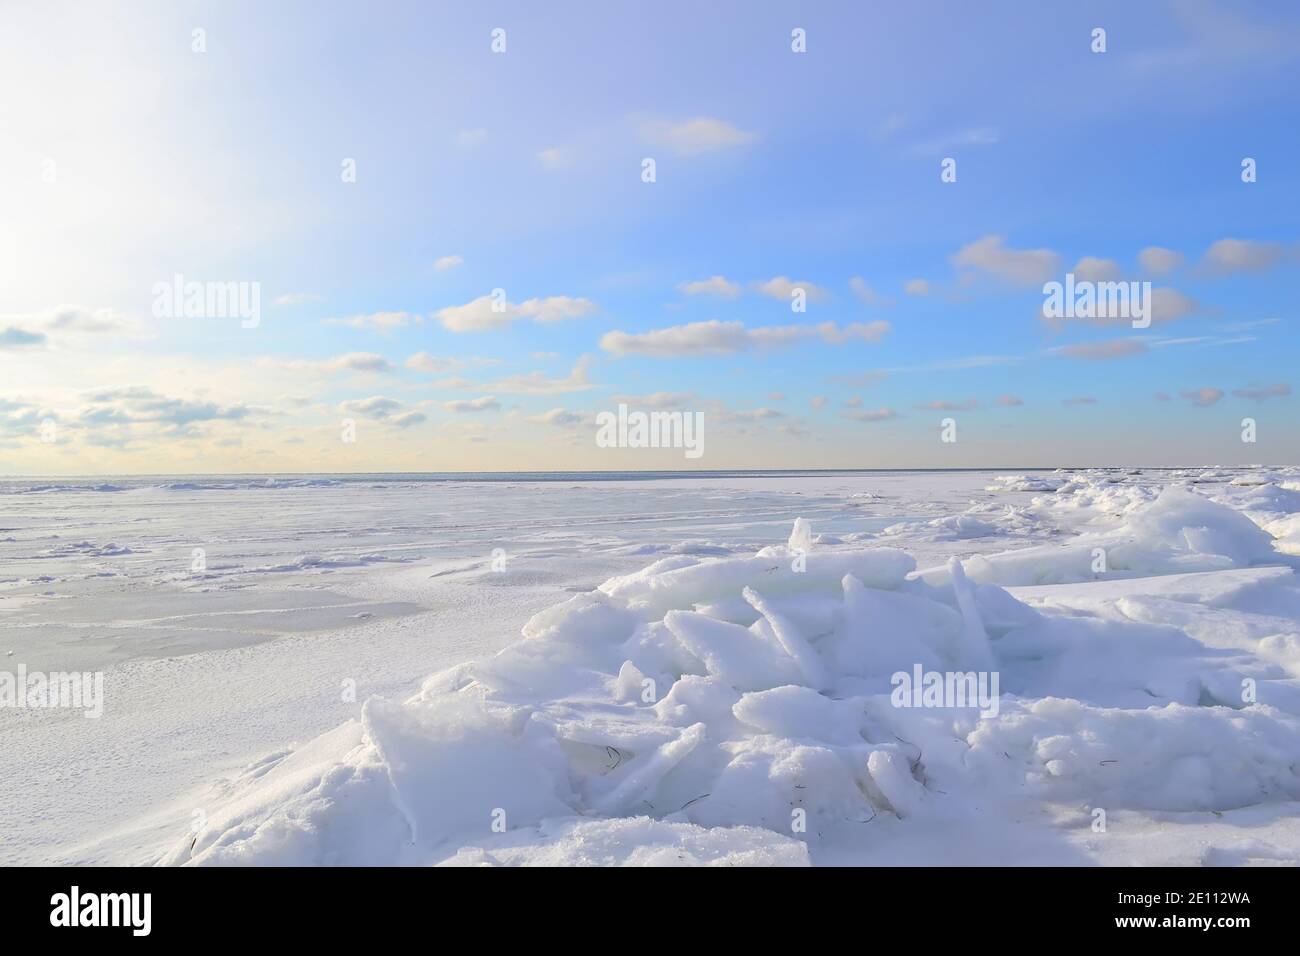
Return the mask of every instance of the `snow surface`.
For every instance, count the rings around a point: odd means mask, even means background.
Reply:
[[[651,865],[954,864],[1295,864],[1300,857],[1300,585],[1294,575],[1300,490],[1295,470],[1204,469],[1182,472],[1080,471],[1018,475],[917,473],[544,482],[187,481],[79,486],[0,484],[0,637],[31,667],[105,668],[108,699],[102,721],[56,712],[0,712],[0,858],[8,862],[161,862],[173,864]],[[914,670],[994,673],[1001,679],[995,716],[974,707],[896,707],[892,675]],[[191,548],[206,548],[207,570],[190,571]]]

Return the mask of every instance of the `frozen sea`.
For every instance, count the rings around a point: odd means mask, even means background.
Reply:
[[[0,672],[103,672],[103,716],[93,720],[75,709],[0,707],[0,863],[400,863],[1296,864],[1300,850],[1300,468],[1170,470],[308,476],[0,479]],[[1000,673],[1001,713],[891,707],[890,675],[913,666]]]

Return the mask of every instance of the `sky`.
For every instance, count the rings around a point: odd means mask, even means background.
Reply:
[[[437,471],[1227,465],[1300,462],[1295,302],[1300,256],[1300,6],[1281,2],[911,3],[787,2],[535,3],[74,3],[0,2],[0,475]],[[702,452],[598,445],[597,416],[619,408],[702,416]],[[1045,284],[1080,281],[1150,283],[1150,326],[1124,316],[1045,318]]]

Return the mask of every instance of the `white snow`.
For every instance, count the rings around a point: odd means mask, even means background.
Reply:
[[[50,651],[108,668],[104,721],[23,717],[21,746],[0,748],[0,797],[19,811],[0,848],[9,859],[189,864],[748,865],[947,863],[1300,863],[1300,590],[1292,541],[1300,505],[1291,470],[1269,469],[1264,478],[1226,469],[1188,473],[1066,472],[994,480],[988,474],[705,478],[641,482],[449,483],[355,489],[331,480],[260,488],[139,488],[67,491],[82,526],[56,532],[40,511],[61,492],[13,495],[4,526],[19,531],[0,591],[0,632],[28,658],[40,659],[27,636],[43,621],[56,635],[116,626],[121,648]],[[188,541],[130,525],[164,501],[244,498],[254,512],[274,494],[280,531],[192,579],[155,558],[164,549],[188,561]],[[996,675],[994,713],[946,698],[900,707],[896,674]],[[151,615],[75,562],[156,583]],[[172,598],[203,602],[210,644],[197,637],[176,657],[174,627],[191,627]],[[9,772],[21,760],[67,785],[39,802]],[[355,702],[338,702],[338,684],[353,678]],[[14,715],[0,711],[6,745],[15,739]],[[361,514],[340,512],[341,501],[375,502]],[[504,571],[489,566],[494,545],[509,555]],[[118,761],[94,761],[106,746],[119,747]],[[30,583],[44,567],[55,585]],[[140,642],[154,628],[168,641]]]

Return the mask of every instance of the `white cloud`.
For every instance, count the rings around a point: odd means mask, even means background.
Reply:
[[[920,278],[914,278],[906,282],[904,286],[904,290],[906,294],[916,296],[926,296],[930,294],[931,290],[930,284],[927,280]]]
[[[264,367],[280,367],[291,371],[332,373],[343,372],[386,373],[393,370],[393,365],[388,359],[378,353],[360,352],[353,352],[322,360],[283,360],[271,358],[258,359],[258,364]]]
[[[344,318],[333,318],[324,320],[325,324],[345,326],[357,329],[368,329],[385,332],[412,324],[421,322],[423,317],[400,311],[389,311],[356,315]]]
[[[1269,270],[1283,260],[1284,248],[1276,243],[1248,241],[1228,238],[1216,241],[1209,248],[1202,259],[1201,267],[1212,275],[1221,276],[1240,273],[1257,273]]]
[[[678,289],[686,295],[708,295],[729,298],[736,298],[741,292],[739,283],[733,282],[720,275],[716,275],[707,279],[685,282],[678,285]]]
[[[373,396],[365,399],[344,401],[338,406],[341,413],[348,415],[359,415],[401,428],[405,428],[427,420],[427,416],[423,413],[415,410],[406,410],[402,401],[384,396]]]
[[[551,425],[559,427],[569,427],[581,424],[586,420],[586,416],[578,413],[569,411],[561,407],[557,407],[538,415],[529,417],[527,420],[533,423]]]
[[[434,267],[436,271],[445,271],[459,267],[464,261],[462,256],[458,254],[442,256],[435,260]]]
[[[757,136],[720,119],[701,117],[679,122],[656,120],[642,124],[642,135],[650,143],[668,148],[680,156],[697,155],[748,144],[756,140]]]
[[[449,411],[457,413],[478,413],[478,412],[499,410],[501,406],[494,396],[484,396],[474,399],[456,400],[444,403],[444,408]]]
[[[460,359],[448,357],[438,357],[424,351],[420,351],[410,356],[404,363],[405,367],[412,370],[431,373],[438,373],[462,367],[463,363]]]
[[[1138,262],[1144,273],[1155,277],[1165,276],[1181,267],[1184,261],[1184,257],[1181,253],[1162,247],[1153,246],[1142,249],[1138,254]]]
[[[657,392],[646,395],[631,395],[621,394],[612,396],[612,401],[616,404],[620,403],[643,408],[662,409],[670,409],[681,408],[698,397],[693,392]]]
[[[754,283],[754,288],[762,294],[778,300],[790,301],[795,289],[802,289],[808,300],[813,301],[821,301],[830,297],[828,292],[813,283],[805,281],[795,281],[783,276],[778,276],[767,280]]]
[[[862,302],[870,306],[886,306],[892,304],[891,300],[879,294],[862,278],[856,276],[849,279],[849,286],[854,295]]]
[[[588,370],[593,361],[591,356],[585,355],[578,359],[568,376],[558,378],[548,377],[541,371],[512,376],[489,383],[482,387],[488,390],[505,394],[561,394],[591,389],[597,387],[588,381]]]
[[[854,323],[841,327],[832,322],[809,325],[772,326],[748,329],[739,321],[710,320],[665,328],[643,333],[609,332],[599,342],[604,350],[617,355],[640,355],[654,357],[730,354],[754,348],[779,346],[813,338],[836,344],[855,339],[870,342],[876,342],[891,330],[888,322]]]
[[[1076,278],[1085,281],[1096,282],[1117,281],[1122,277],[1122,271],[1116,261],[1097,257],[1085,256],[1078,261],[1072,271]]]
[[[502,328],[519,319],[532,319],[537,322],[552,323],[595,313],[599,307],[591,300],[566,296],[554,296],[530,299],[518,304],[485,295],[462,305],[443,308],[436,313],[436,317],[447,330],[454,332],[479,332]]]
[[[961,248],[951,259],[956,267],[976,270],[1005,281],[1020,285],[1034,285],[1046,282],[1059,272],[1059,255],[1047,249],[1027,250],[1015,250],[1006,247],[1004,237],[989,234]]]

